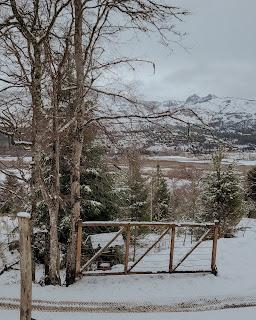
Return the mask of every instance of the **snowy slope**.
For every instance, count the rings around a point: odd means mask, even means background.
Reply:
[[[155,104],[155,111],[169,110],[173,110],[181,107],[186,108],[192,110],[202,119],[208,123],[215,124],[221,128],[227,126],[231,126],[238,123],[240,127],[244,124],[248,125],[254,129],[256,126],[256,99],[239,98],[231,97],[223,97],[223,98],[210,94],[204,97],[201,97],[195,94],[183,101],[171,100]],[[193,116],[188,114],[190,113],[186,113],[186,119],[194,117]]]
[[[215,114],[230,115],[244,115],[244,117],[248,119],[251,117],[256,118],[256,99],[252,99],[229,97],[224,97],[222,98],[211,94],[207,95],[209,96],[201,97],[195,94],[183,101],[179,101],[173,100],[162,102],[158,107],[165,108],[174,108],[180,106],[185,106],[201,112],[206,114],[207,113],[214,115]]]
[[[180,119],[186,122],[199,125],[201,130],[196,127],[194,129],[198,134],[193,143],[197,150],[202,153],[211,152],[216,146],[217,138],[227,142],[236,147],[242,151],[252,151],[256,150],[256,99],[239,98],[231,97],[220,97],[210,94],[204,97],[199,96],[194,94],[183,101],[170,100],[159,103],[155,105],[154,112],[175,111],[175,116]],[[174,135],[168,135],[166,131],[161,135],[155,135],[152,140],[154,141],[150,147],[152,148],[157,143],[161,141],[170,146],[181,147],[185,143],[185,151],[189,145],[185,137],[182,139],[175,139],[175,135],[179,138],[182,136],[179,129],[183,123],[171,119],[167,120],[163,123],[171,130]],[[211,134],[207,137],[207,131],[203,131],[205,139],[202,139],[202,130],[205,124],[209,126],[214,134],[214,140]],[[187,126],[184,123],[184,128]]]
[[[232,114],[233,113],[240,113],[251,114],[256,116],[256,100],[252,99],[240,98],[228,97],[220,98],[214,95],[209,94],[208,96],[204,97],[200,97],[196,95],[191,96],[185,101],[185,105],[188,105],[196,107],[201,108],[201,110],[215,113],[224,113],[222,114],[228,113]]]
[[[201,116],[205,119],[212,122],[217,121],[222,121],[222,125],[229,124],[245,122],[250,124],[252,126],[256,124],[256,100],[249,99],[235,98],[221,98],[211,95],[207,95],[209,96],[201,98],[196,95],[197,99],[193,99],[190,97],[186,100],[185,105],[191,108],[197,112]]]
[[[242,151],[251,151],[256,150],[256,99],[239,98],[231,97],[220,97],[210,94],[204,97],[199,96],[194,94],[183,101],[173,100],[161,101],[143,101],[144,110],[140,105],[139,111],[143,114],[159,113],[167,111],[175,111],[175,119],[168,117],[152,120],[149,124],[145,121],[129,127],[126,120],[127,127],[126,130],[133,133],[133,137],[139,145],[143,144],[146,149],[153,152],[155,147],[162,152],[164,147],[183,147],[187,151],[189,143],[187,135],[187,122],[199,125],[192,128],[195,134],[193,144],[197,151],[202,153],[211,152],[216,146],[217,138],[222,140],[228,142]],[[123,124],[119,128],[116,124],[111,128],[120,133],[123,142],[129,143]],[[202,131],[206,124],[211,127],[211,134],[206,130]],[[127,113],[134,113],[134,110],[130,109],[127,104],[126,111],[131,110]],[[202,132],[205,139],[202,139]],[[185,121],[183,123],[177,119]],[[214,138],[211,136],[214,132]]]

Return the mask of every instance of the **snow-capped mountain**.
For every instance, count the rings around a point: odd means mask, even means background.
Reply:
[[[226,141],[242,150],[256,150],[256,99],[252,99],[228,97],[221,98],[211,94],[201,97],[195,94],[190,96],[185,101],[169,100],[162,102],[154,103],[152,102],[144,105],[150,105],[152,110],[153,104],[155,107],[153,111],[158,112],[166,110],[184,110],[179,114],[179,118],[191,123],[200,123],[199,118],[203,120],[204,124],[208,125],[213,129],[216,136]],[[204,149],[209,142],[207,138],[203,143],[201,139],[200,148]],[[203,131],[198,130],[197,134],[199,138],[204,135]],[[168,123],[173,126],[173,121],[171,118]],[[174,144],[177,146],[180,143],[175,140]],[[181,124],[178,121],[176,124],[179,128]]]
[[[214,148],[218,147],[219,141],[226,141],[227,145],[235,147],[243,151],[256,151],[256,99],[226,97],[222,98],[212,94],[202,97],[195,94],[184,100],[148,101],[143,101],[139,108],[134,108],[125,102],[119,105],[115,111],[119,114],[125,113],[130,114],[137,112],[142,115],[156,113],[160,113],[168,110],[175,111],[175,117],[169,117],[157,118],[150,121],[137,121],[137,119],[131,122],[126,119],[109,126],[109,130],[115,134],[123,143],[129,144],[130,140],[134,141],[136,138],[137,144],[141,144],[146,148],[154,148],[156,144],[161,144],[169,147],[178,148],[182,146],[186,149],[193,144],[193,148],[195,148],[201,152],[211,152]],[[188,123],[197,125],[189,126],[189,133],[193,135],[188,136]],[[205,125],[209,125],[207,129]]]
[[[161,108],[170,108],[174,107],[183,106],[194,110],[198,112],[203,116],[207,117],[211,116],[214,118],[219,115],[223,116],[227,120],[233,120],[237,122],[237,120],[247,120],[256,119],[256,99],[236,98],[230,97],[220,98],[214,95],[210,94],[204,97],[201,97],[195,94],[190,96],[184,101],[171,100],[162,102],[161,104]]]
[[[255,126],[256,114],[256,100],[252,99],[238,98],[219,98],[215,96],[209,95],[207,97],[199,98],[194,102],[190,102],[192,97],[189,97],[186,102],[187,105],[189,105],[196,110],[201,114],[208,114],[212,116],[212,121],[222,120],[224,125],[235,123],[245,124]]]
[[[223,125],[234,123],[251,122],[255,124],[256,116],[256,99],[237,98],[229,97],[221,98],[214,95],[210,94],[204,97],[201,97],[195,94],[190,96],[184,101],[178,101],[172,100],[163,102],[160,107],[164,108],[168,107],[170,108],[174,107],[183,106],[193,110],[199,114],[204,119],[210,122],[214,122],[222,120]]]

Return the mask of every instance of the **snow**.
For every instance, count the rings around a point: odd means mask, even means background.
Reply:
[[[0,161],[16,161],[21,160],[25,162],[30,162],[32,161],[32,157],[28,157],[28,156],[23,157],[7,156],[1,156],[0,159]]]
[[[91,193],[92,191],[89,185],[85,185],[81,187],[83,188],[83,190],[88,193]]]
[[[210,99],[207,101],[199,101],[199,104],[194,108],[203,112],[222,114],[224,113],[228,115],[234,115],[234,113],[245,114],[250,114],[255,115],[256,111],[256,101],[252,99],[246,99],[230,97],[223,98],[215,97],[211,97],[214,99]],[[191,106],[193,104],[187,104],[187,106]]]
[[[85,171],[88,173],[92,174],[96,176],[100,175],[99,174],[99,172],[94,168],[87,168]]]
[[[146,158],[148,159],[146,160],[161,161],[177,162],[184,163],[190,163],[207,164],[212,163],[212,160],[208,158],[198,158],[194,157],[176,156],[151,156]],[[230,164],[234,163],[238,165],[245,166],[252,166],[256,165],[256,159],[254,160],[240,159],[235,159],[233,157],[229,158],[224,158],[222,161],[223,164]]]
[[[117,233],[115,232],[111,232],[113,233],[104,233],[91,235],[90,237],[93,249],[97,249],[99,245],[102,249],[109,241],[115,237]],[[122,236],[121,234],[112,242],[111,247],[118,246],[122,246],[124,245],[124,241]]]
[[[240,302],[246,303],[252,299],[256,300],[256,283],[255,270],[256,258],[255,254],[256,240],[256,221],[252,219],[243,219],[238,226],[245,226],[250,225],[250,229],[246,230],[243,234],[238,233],[238,237],[230,239],[220,239],[218,243],[218,252],[217,263],[219,272],[217,278],[211,274],[164,274],[94,277],[85,277],[69,288],[33,285],[33,299],[45,299],[49,301],[60,300],[69,301],[117,302],[122,303],[132,303],[136,305],[173,305],[179,303],[194,303],[200,306],[205,302],[210,308],[217,300],[224,308],[226,303],[230,305]],[[217,319],[234,320],[244,318],[249,320],[256,318],[256,308],[239,309],[212,311],[176,313],[160,313],[126,314],[118,313],[114,314],[80,313],[69,314],[61,313],[34,313],[35,318],[42,320],[60,319],[64,320],[109,319],[128,319],[139,320],[143,319],[194,320]],[[20,291],[19,282],[19,274],[13,270],[0,276],[0,297],[18,298]],[[17,319],[17,311],[0,311],[0,318]],[[152,264],[159,251],[157,251],[150,257]],[[159,253],[164,253],[166,249],[164,249]],[[146,240],[151,241],[151,238]]]
[[[182,188],[182,187],[191,185],[191,180],[184,179],[180,179],[172,178],[171,179],[167,177],[165,177],[165,179],[169,188],[172,189],[178,188]]]
[[[4,181],[6,177],[6,173],[5,175],[4,171],[8,174],[19,178],[23,178],[23,177],[28,180],[30,178],[30,174],[28,170],[21,170],[23,171],[21,175],[21,172],[19,170],[13,169],[7,169],[2,172],[0,172],[0,183],[4,182]]]
[[[239,165],[248,166],[255,166],[256,164],[256,160],[239,160],[235,162]],[[230,161],[225,161],[230,163],[232,162]]]
[[[207,163],[210,161],[208,160],[200,160],[194,157],[176,156],[150,156],[152,157],[147,157],[148,160],[161,161],[168,161],[185,162],[192,162],[203,163]]]
[[[6,264],[8,266],[18,261],[19,259],[19,254],[17,250],[15,250],[9,251],[9,244],[18,239],[17,229],[18,223],[17,224],[17,219],[12,219],[8,217],[2,216],[4,217],[0,217],[0,272],[2,271]]]
[[[218,245],[218,258],[217,262],[219,273],[217,277],[210,274],[171,274],[119,276],[97,277],[85,277],[74,285],[67,289],[64,287],[41,287],[35,284],[33,294],[34,299],[51,299],[55,297],[59,299],[79,301],[82,299],[86,301],[107,301],[141,303],[145,303],[157,305],[169,304],[207,297],[217,297],[220,299],[227,297],[241,298],[247,296],[252,296],[256,297],[256,286],[255,269],[256,257],[254,253],[256,245],[256,233],[245,233],[244,237],[229,239],[220,239]],[[19,297],[19,285],[16,271],[11,271],[8,273],[4,273],[0,278],[0,296],[9,297]],[[10,281],[16,284],[9,285]]]
[[[1,172],[0,173],[0,183],[4,182],[6,175]]]
[[[87,200],[88,203],[91,203],[89,204],[95,207],[101,207],[102,205],[103,204],[99,202],[94,200]]]
[[[0,243],[6,243],[11,240],[14,240],[14,236],[13,231],[18,227],[18,223],[17,219],[13,219],[9,217],[5,216],[1,216],[3,217],[0,217]]]
[[[19,212],[17,215],[17,217],[30,219],[31,218],[31,214],[27,212]]]
[[[238,223],[237,227],[238,229],[241,228],[245,228],[252,229],[252,231],[256,231],[256,220],[251,218],[244,218]]]
[[[125,313],[62,313],[49,313],[33,312],[33,318],[40,320],[98,320],[163,320],[217,320],[239,320],[243,319],[248,320],[254,320],[256,316],[256,308],[242,308],[240,309],[234,309],[213,311],[199,312],[193,312],[175,313],[177,312],[169,313],[133,313],[129,314]],[[19,316],[18,311],[6,311],[0,310],[1,319],[12,320],[17,320]]]
[[[220,119],[224,121],[238,123],[242,120],[254,120],[256,115],[256,100],[251,99],[228,97],[221,98],[213,95],[209,95],[205,97],[200,97],[196,95],[192,95],[185,101],[178,101],[174,103],[173,108],[176,108],[180,106],[184,106],[189,109],[191,109],[198,114],[204,121],[208,121],[214,119]],[[169,109],[168,104],[172,101],[166,102],[160,104],[160,110],[166,110],[166,105]]]

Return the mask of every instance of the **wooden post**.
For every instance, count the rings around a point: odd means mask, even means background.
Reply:
[[[23,212],[17,213],[19,223],[20,245],[20,266],[21,282],[20,313],[20,320],[31,320],[32,302],[32,266],[31,243],[30,219],[31,217],[29,213]]]
[[[215,275],[217,275],[216,256],[217,258],[217,244],[219,233],[219,222],[218,220],[214,220],[215,224],[213,227],[213,239],[212,250],[211,267],[212,273]]]
[[[76,261],[76,277],[79,277],[81,273],[81,256],[82,238],[82,221],[80,218],[77,225],[78,230],[77,231],[77,244]]]
[[[129,256],[129,250],[130,242],[131,232],[130,225],[129,223],[126,229],[126,234],[125,251],[125,256],[124,269],[124,273],[127,274],[128,274],[128,270]]]
[[[174,253],[175,236],[176,230],[175,226],[176,225],[172,226],[171,231],[171,236],[170,249],[170,253],[169,268],[169,272],[171,273],[173,269]]]
[[[150,188],[150,220],[152,223],[153,219],[153,177],[151,177]]]

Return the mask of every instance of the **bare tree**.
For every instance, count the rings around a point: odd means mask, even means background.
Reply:
[[[58,55],[56,39],[66,38],[61,32],[63,28],[61,22],[71,1],[69,0],[64,1],[60,0],[51,1],[45,0],[25,1],[7,0],[1,2],[0,39],[4,58],[0,67],[1,81],[4,85],[0,92],[16,93],[18,97],[15,107],[21,110],[23,106],[31,116],[31,139],[24,141],[17,138],[18,128],[14,120],[10,122],[7,130],[1,132],[10,136],[13,144],[18,144],[31,148],[33,166],[31,191],[35,192],[37,186],[40,190],[43,198],[48,207],[50,222],[50,283],[55,284],[59,283],[58,252],[58,234],[57,229],[59,205],[59,154],[58,113],[60,82],[65,57],[65,48],[61,53],[61,58],[53,63],[52,55],[48,52],[53,52]],[[42,157],[49,145],[51,149],[52,167],[52,180],[47,184],[44,178]],[[50,90],[46,83],[48,79],[52,80]],[[58,26],[58,38],[55,34]],[[36,199],[34,194],[31,199]],[[50,135],[52,139],[46,139]],[[8,124],[5,116],[4,121]]]

